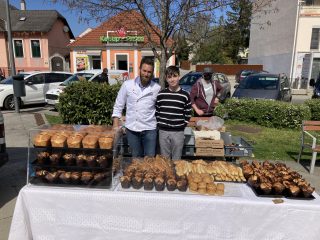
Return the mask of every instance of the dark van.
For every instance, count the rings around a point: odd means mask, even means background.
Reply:
[[[232,97],[237,98],[243,98],[264,99],[277,100],[282,101],[291,102],[292,98],[291,90],[289,81],[288,77],[284,74],[278,74],[261,73],[257,74],[253,74],[248,76],[240,82],[240,84],[235,86],[236,88],[235,92],[234,92]]]

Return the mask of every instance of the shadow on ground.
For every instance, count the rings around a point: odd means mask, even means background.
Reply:
[[[299,163],[303,168],[309,172],[311,162],[312,154],[311,152],[304,152],[302,155],[300,160]],[[287,152],[291,159],[297,162],[298,161],[298,157],[299,153],[297,152]],[[315,165],[316,167],[320,167],[320,160],[319,158],[320,156],[318,155]]]

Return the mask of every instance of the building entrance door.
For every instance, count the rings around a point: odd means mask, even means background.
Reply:
[[[64,71],[63,60],[61,57],[57,56],[56,56],[52,58],[51,61],[51,71]]]

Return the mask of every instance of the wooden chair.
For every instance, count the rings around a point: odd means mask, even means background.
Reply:
[[[305,148],[310,148],[312,151],[312,156],[310,168],[310,174],[313,174],[315,165],[315,162],[317,157],[317,153],[320,152],[320,145],[319,140],[320,142],[320,136],[318,136],[318,145],[317,142],[317,137],[310,133],[310,131],[313,132],[319,132],[320,134],[320,121],[303,121],[302,126],[302,132],[301,143],[300,152],[298,158],[298,162],[300,161],[302,153]],[[312,144],[311,142],[307,140],[311,138],[312,142]]]

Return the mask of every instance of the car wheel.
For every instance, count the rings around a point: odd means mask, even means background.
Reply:
[[[3,104],[4,108],[8,110],[13,110],[15,109],[14,100],[14,96],[12,95],[10,95],[6,97]],[[19,107],[21,107],[21,100],[19,97],[18,100]]]

